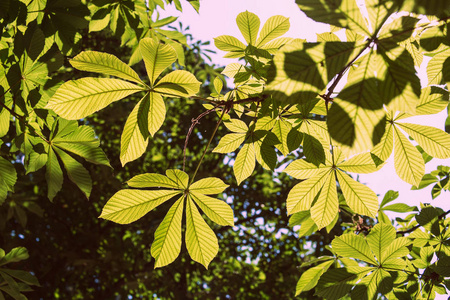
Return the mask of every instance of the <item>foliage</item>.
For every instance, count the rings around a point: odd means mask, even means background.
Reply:
[[[22,224],[30,252],[39,247],[31,238],[53,243],[51,230],[58,219],[76,237],[92,223],[98,236],[86,237],[85,245],[96,244],[95,253],[106,263],[113,263],[109,279],[91,259],[71,259],[70,267],[87,264],[98,270],[83,276],[101,278],[106,285],[97,289],[87,286],[98,298],[132,294],[138,297],[200,298],[214,292],[217,297],[270,298],[275,291],[263,286],[267,282],[281,290],[271,278],[298,264],[303,271],[296,287],[296,294],[307,299],[314,295],[328,299],[350,298],[375,299],[381,294],[388,298],[433,298],[449,289],[449,212],[424,203],[420,208],[393,202],[400,195],[390,190],[380,203],[372,189],[352,178],[352,174],[378,172],[393,152],[397,176],[418,190],[434,183],[432,199],[449,189],[449,167],[443,166],[425,175],[425,163],[433,158],[450,159],[450,131],[403,121],[410,116],[437,114],[449,106],[450,71],[448,35],[450,8],[446,1],[365,0],[367,19],[354,0],[297,0],[298,7],[311,19],[331,25],[331,32],[318,35],[316,43],[282,36],[289,30],[289,18],[274,15],[261,26],[260,18],[247,10],[235,19],[245,41],[225,34],[214,39],[215,47],[226,52],[225,57],[241,59],[219,70],[205,62],[203,44],[188,43],[189,34],[170,26],[176,17],[160,18],[159,12],[171,2],[181,11],[180,0],[86,1],[41,1],[7,0],[0,6],[0,107],[0,201],[7,209],[2,226],[7,233],[1,240],[10,240],[16,235],[13,221]],[[39,282],[29,272],[1,269],[0,289],[17,299]],[[96,199],[82,223],[73,226],[73,216],[52,214],[52,205],[74,206],[73,183],[87,198]],[[427,66],[428,85],[422,88],[415,68],[422,64],[424,55],[432,57]],[[237,273],[245,274],[240,285],[256,276],[255,286],[243,293],[230,279]],[[40,221],[41,234],[30,229],[26,209],[38,217],[53,216]],[[177,283],[164,290],[147,277],[163,282],[170,272]],[[258,261],[270,254],[269,242],[282,266]],[[83,298],[83,280],[78,281],[70,298]],[[385,211],[409,213],[404,219],[390,220]],[[54,249],[71,252],[70,243],[61,241]],[[101,209],[100,218],[135,228],[130,230],[96,219]],[[290,216],[289,225],[301,227],[281,232],[287,223],[283,210]],[[141,253],[151,244],[147,258],[137,260],[135,251]],[[208,137],[195,125],[208,121]],[[65,297],[64,286],[57,287],[52,297]],[[105,44],[109,39],[119,41],[119,51]],[[209,269],[208,274],[189,261],[189,257]],[[13,254],[7,254],[0,262],[14,262]],[[188,1],[198,12],[200,1]],[[149,262],[153,268],[165,267],[146,274]],[[49,204],[42,200],[43,193],[56,204]],[[218,285],[211,276],[222,278],[224,284]],[[111,246],[103,231],[110,231]],[[292,291],[285,292],[281,298],[292,297]],[[214,262],[216,255],[227,267]],[[51,271],[35,270],[46,277]],[[139,228],[151,228],[144,236]],[[214,225],[233,226],[234,231]],[[22,247],[9,253],[26,252]],[[206,222],[198,208],[210,219]],[[186,281],[201,282],[201,287]],[[336,31],[346,36],[342,41]],[[124,180],[130,188],[122,189]],[[261,239],[251,236],[257,231]]]

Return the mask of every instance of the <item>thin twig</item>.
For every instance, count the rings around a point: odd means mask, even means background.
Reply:
[[[200,159],[199,163],[198,163],[190,182],[189,181],[189,186],[193,183],[196,175],[198,171],[203,159],[205,156],[206,152],[207,152],[212,141],[224,116],[226,112],[225,110],[222,110],[222,113],[218,121],[210,138]]]
[[[196,124],[197,125],[198,124],[201,118],[202,118],[213,111],[215,111],[216,110],[218,106],[215,106],[215,107],[208,110],[202,113],[196,118],[191,120],[192,123],[186,136],[185,142],[183,150],[183,171],[185,171],[186,155],[186,151],[189,139]]]

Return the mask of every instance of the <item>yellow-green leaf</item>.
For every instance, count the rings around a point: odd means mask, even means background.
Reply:
[[[423,158],[421,154],[401,132],[394,126],[394,165],[397,173],[400,178],[411,185],[418,186],[425,172],[425,166]]]
[[[157,187],[174,188],[179,188],[179,185],[175,182],[170,179],[166,176],[160,174],[152,173],[144,173],[146,174],[142,174],[135,176],[128,181],[127,182],[127,183],[130,187],[139,188]]]
[[[45,108],[52,110],[65,119],[74,120],[83,118],[105,107],[111,103],[134,93],[145,90],[143,88],[129,82],[117,79],[103,78],[81,78],[81,79],[69,81],[60,86],[48,103]]]
[[[181,196],[172,206],[158,227],[155,232],[155,238],[151,247],[151,254],[155,259],[155,268],[162,267],[171,263],[178,257],[181,249],[182,219],[182,215],[184,204],[184,196]]]
[[[288,216],[289,215],[300,211],[309,210],[314,199],[324,184],[329,172],[322,172],[317,175],[299,183],[293,187],[289,193],[286,202]]]
[[[100,216],[98,217],[105,219],[121,224],[128,224],[141,218],[146,214],[153,209],[181,192],[177,190],[137,190],[125,189],[119,191],[112,196],[105,205]]]
[[[143,127],[148,130],[148,131],[152,137],[160,128],[165,120],[166,110],[165,104],[161,95],[156,93],[150,92],[143,99],[139,109],[139,114],[142,114],[142,118],[138,118],[145,122],[145,118],[147,122]],[[141,128],[141,134],[142,132],[142,126]]]
[[[51,146],[49,147],[48,154],[48,159],[46,165],[46,173],[45,175],[48,187],[48,197],[51,202],[55,196],[61,190],[63,182],[63,173],[59,164],[58,160],[54,151]]]
[[[334,172],[329,172],[326,179],[319,196],[317,200],[311,209],[311,216],[314,221],[318,227],[318,231],[319,230],[328,225],[333,221],[339,210],[339,202],[337,193],[336,182]]]
[[[390,156],[392,154],[394,143],[393,131],[394,129],[392,124],[388,123],[386,126],[385,132],[381,139],[380,143],[379,143],[375,146],[371,152],[372,153],[374,154],[383,161],[386,161]]]
[[[234,226],[234,220],[233,211],[229,205],[224,201],[210,197],[200,193],[195,192],[191,192],[189,195],[201,209],[211,220],[220,225],[227,226]]]
[[[186,204],[186,245],[188,252],[192,259],[202,264],[207,268],[212,259],[218,254],[218,241],[216,236],[214,233],[204,220],[190,197],[188,197]]]
[[[258,16],[253,13],[246,11],[239,14],[236,19],[236,24],[237,22],[238,27],[248,44],[256,45],[255,44],[260,25],[260,20]]]
[[[260,47],[271,41],[276,38],[281,36],[289,30],[290,26],[289,18],[280,15],[276,15],[271,17],[266,21],[261,30],[259,38],[256,42],[256,47]]]
[[[244,142],[245,138],[245,134],[239,133],[229,133],[231,134],[227,134],[220,139],[219,143],[216,148],[214,148],[213,152],[220,153],[229,153],[234,151]]]
[[[375,172],[381,168],[384,164],[376,166],[370,153],[366,152],[361,154],[356,155],[349,159],[343,162],[338,164],[338,168],[348,172],[355,173],[361,173],[366,174]]]
[[[400,127],[414,139],[423,149],[426,153],[436,158],[445,159],[450,157],[450,135],[447,133],[439,129],[434,127],[415,124],[405,123],[397,123]]]
[[[177,59],[177,55],[176,52],[172,46],[167,44],[163,45],[158,41],[151,38],[145,38],[140,40],[139,45],[140,51],[144,61],[149,79],[151,85],[153,85],[159,75]]]
[[[198,93],[201,83],[197,80],[193,74],[187,71],[181,70],[176,70],[163,77],[154,87],[154,91],[160,93],[165,94],[168,96],[176,96],[187,97],[192,96]]]
[[[298,159],[289,164],[284,170],[284,172],[285,172],[291,176],[298,179],[307,179],[315,176],[322,172],[327,171],[325,170],[330,169],[330,166],[322,165],[317,166],[304,160],[305,159]]]
[[[232,36],[227,35],[223,35],[213,39],[214,40],[215,46],[219,49],[223,51],[237,51],[242,53],[242,57],[244,55],[244,51],[246,47],[246,45],[244,44],[236,38]]]
[[[418,103],[416,107],[416,114],[420,115],[435,114],[440,112],[444,109],[449,105],[449,92],[439,87],[435,86],[428,86],[422,90],[421,96]]]
[[[139,128],[138,121],[138,115],[139,107],[142,103],[142,99],[134,108],[130,114],[126,122],[121,136],[121,140],[120,159],[123,167],[127,162],[132,161],[140,157],[145,151],[147,147],[148,143],[148,139],[144,138]]]
[[[233,167],[233,169],[238,185],[247,178],[251,175],[255,167],[255,151],[253,143],[245,143],[237,155]]]
[[[374,217],[376,216],[378,209],[378,198],[376,194],[368,187],[356,181],[349,176],[339,170],[336,172],[338,181],[347,204],[353,211],[359,214]]]
[[[344,257],[350,257],[364,261],[371,264],[378,265],[371,251],[367,242],[361,235],[357,235],[353,233],[349,233],[336,237],[332,242],[332,247],[333,251],[340,255]]]
[[[176,169],[170,169],[166,170],[166,176],[177,184],[180,189],[187,189],[188,187],[189,176],[183,171]]]
[[[209,178],[204,178],[199,180],[194,183],[189,187],[189,191],[208,195],[209,194],[217,194],[223,192],[229,185],[225,184],[221,179],[214,177],[207,177]]]
[[[123,79],[135,82],[140,84],[144,84],[135,71],[129,66],[117,58],[116,56],[106,53],[94,51],[83,51],[72,59],[70,63],[73,67],[79,70],[90,72],[100,73],[105,75],[109,75],[119,77]]]

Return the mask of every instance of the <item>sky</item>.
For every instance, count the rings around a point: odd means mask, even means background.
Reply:
[[[188,4],[183,1],[183,14],[168,5],[165,12],[160,13],[164,16],[179,16],[178,20],[182,22],[184,26],[189,25],[191,34],[197,39],[204,41],[211,41],[210,49],[217,51],[216,55],[212,55],[213,64],[224,65],[237,61],[236,60],[221,57],[226,53],[215,48],[213,38],[222,35],[232,35],[245,42],[236,24],[236,18],[239,13],[247,10],[257,15],[261,21],[261,27],[268,18],[274,15],[282,15],[289,18],[291,26],[288,32],[283,36],[306,39],[311,42],[316,41],[316,34],[330,31],[328,25],[311,20],[303,14],[293,0],[220,0],[201,0],[199,14]],[[446,210],[450,209],[450,192],[444,192],[432,201],[431,194],[432,185],[421,190],[411,190],[411,186],[399,178],[395,172],[393,154],[382,170],[371,174],[360,174],[359,179],[362,183],[366,184],[379,195],[379,203],[388,190],[399,191],[400,195],[394,203],[400,202],[418,206],[421,202],[428,203]],[[437,127],[443,130],[447,114],[445,109],[441,113],[429,116],[420,116],[408,118],[405,122]],[[426,165],[426,173],[435,170],[438,165],[450,165],[450,160],[434,159]],[[426,70],[426,58],[419,69],[419,74],[423,86],[427,85]]]

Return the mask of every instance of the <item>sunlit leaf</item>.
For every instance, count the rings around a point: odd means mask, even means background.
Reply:
[[[339,208],[339,204],[336,186],[336,180],[334,174],[334,172],[330,172],[323,186],[319,196],[317,200],[311,209],[311,216],[314,221],[318,227],[319,230],[328,225],[332,222],[338,212]]]
[[[149,38],[145,38],[140,40],[139,45],[140,51],[144,61],[146,68],[148,77],[152,86],[160,74],[168,67],[177,60],[177,55],[173,47],[167,44],[163,45],[159,41]]]
[[[239,14],[238,15],[236,19],[236,24],[237,22],[238,27],[248,44],[256,44],[256,40],[260,25],[260,20],[258,16],[253,13],[246,11]]]

